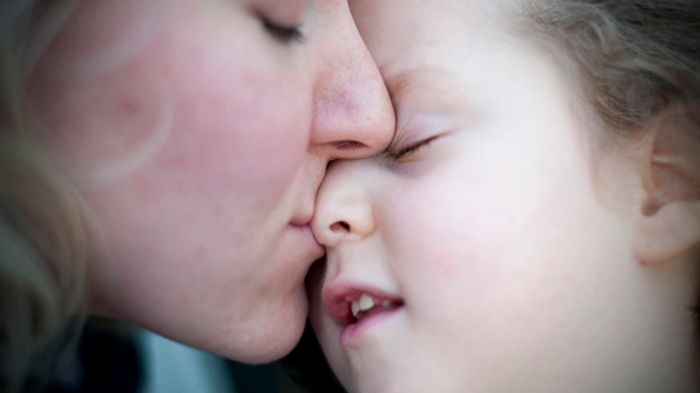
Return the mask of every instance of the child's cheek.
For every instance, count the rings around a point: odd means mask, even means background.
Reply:
[[[398,212],[412,212],[393,215],[397,222],[389,224],[402,229],[405,245],[413,254],[413,258],[429,260],[419,268],[430,274],[438,274],[447,278],[462,276],[475,282],[494,279],[493,275],[503,273],[503,264],[510,260],[507,255],[517,240],[506,236],[519,230],[517,214],[494,191],[493,182],[485,179],[484,171],[453,170],[447,166],[437,168],[423,179],[417,179],[407,187],[396,192],[403,197],[393,203],[397,204],[394,210]]]

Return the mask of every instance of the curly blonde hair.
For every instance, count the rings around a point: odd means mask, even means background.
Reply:
[[[7,392],[25,391],[28,387],[46,378],[53,360],[66,336],[67,327],[74,321],[80,321],[86,310],[87,229],[83,208],[77,193],[49,157],[31,137],[33,123],[25,95],[25,80],[40,48],[36,36],[30,37],[40,20],[57,8],[65,9],[72,2],[66,1],[49,3],[38,1],[9,1],[5,3],[0,26],[0,188],[0,390]],[[51,33],[44,32],[44,43],[48,43]]]

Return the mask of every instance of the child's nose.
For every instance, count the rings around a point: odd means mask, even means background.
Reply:
[[[343,242],[354,242],[359,241],[371,235],[375,230],[375,221],[373,208],[369,191],[363,184],[362,177],[357,175],[361,173],[362,162],[347,161],[339,163],[330,169],[321,187],[317,200],[316,213],[312,222],[312,229],[318,242],[329,248],[335,248]]]

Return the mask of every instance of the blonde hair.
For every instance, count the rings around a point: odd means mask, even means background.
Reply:
[[[60,347],[72,330],[65,330],[71,325],[78,328],[87,308],[86,270],[88,254],[88,238],[84,211],[78,194],[50,158],[31,137],[33,122],[25,98],[25,81],[37,53],[36,41],[30,44],[30,34],[50,6],[45,1],[6,1],[0,32],[0,160],[0,390],[8,392],[22,391],[38,381],[45,380]],[[65,7],[71,2],[52,2],[50,7]]]
[[[639,133],[650,128],[657,116],[671,109],[679,109],[684,117],[685,130],[700,147],[700,3],[696,0],[635,0],[617,1],[595,0],[533,0],[524,2],[526,21],[532,35],[550,49],[550,53],[562,62],[602,122],[613,135],[621,138],[638,137]],[[700,150],[697,157],[688,157],[696,174],[700,173]],[[697,326],[700,333],[700,291],[695,310]]]

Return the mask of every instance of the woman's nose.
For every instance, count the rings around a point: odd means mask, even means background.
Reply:
[[[339,162],[330,169],[322,185],[318,195],[315,215],[311,225],[315,237],[317,241],[327,247],[332,248],[336,247],[343,242],[356,242],[368,237],[374,233],[376,225],[370,192],[357,175],[361,175],[358,170],[364,164],[360,161]]]
[[[329,23],[324,29],[329,33],[318,39],[317,79],[314,91],[314,111],[311,140],[313,148],[327,152],[327,159],[348,158],[358,158],[368,156],[383,150],[390,142],[393,136],[395,121],[394,111],[385,85],[378,69],[358,32],[346,1],[341,2],[318,2],[319,6],[330,7],[329,3],[335,3],[333,10],[327,12],[336,14],[331,18],[325,18],[322,23]]]

